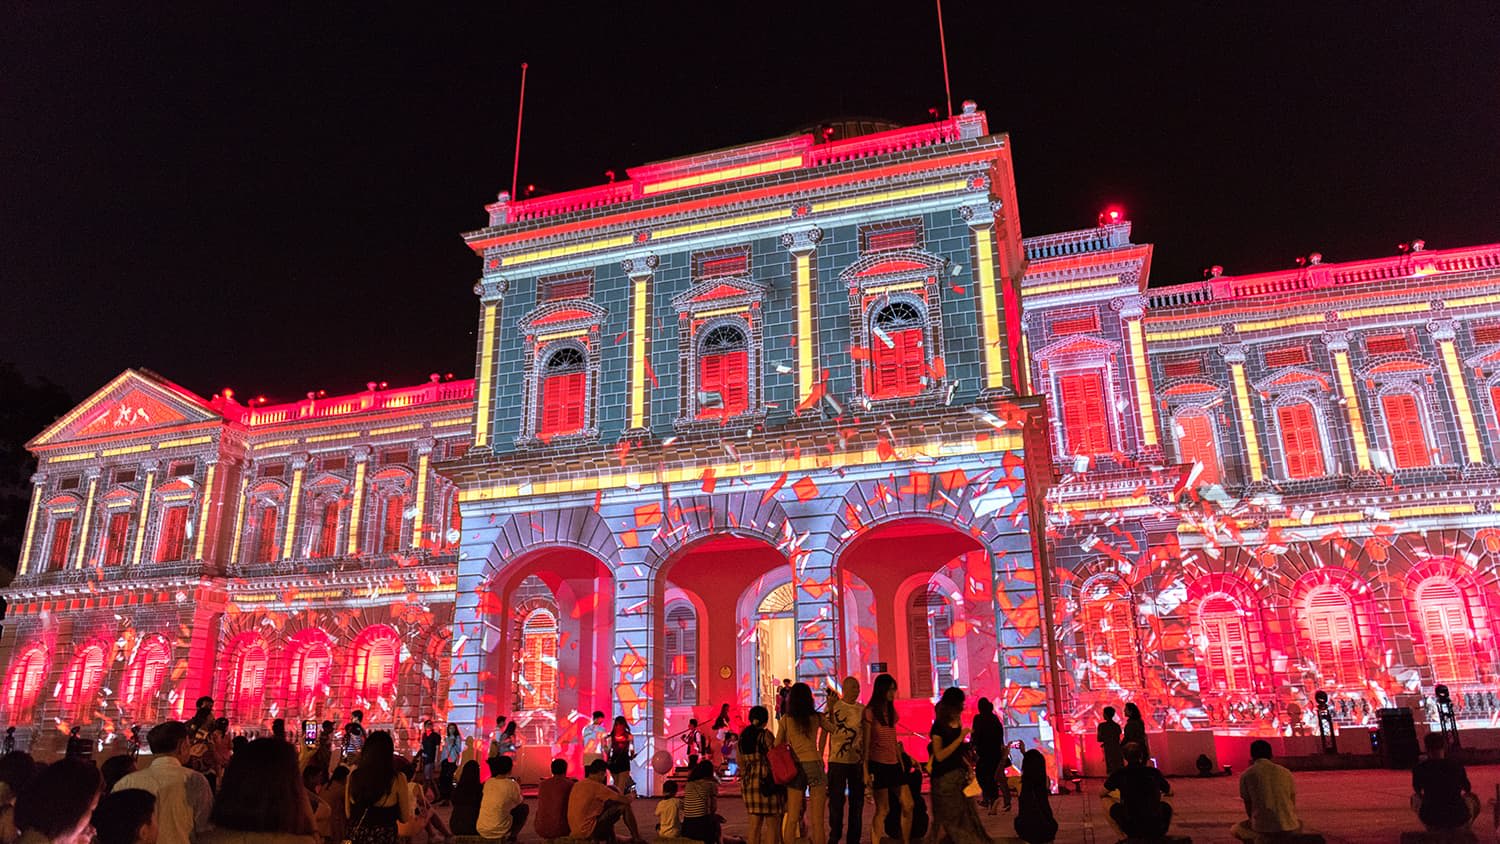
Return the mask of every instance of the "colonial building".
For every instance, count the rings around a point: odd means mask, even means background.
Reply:
[[[1183,284],[1149,288],[1151,247],[1130,243],[1128,222],[1022,240],[1007,137],[988,134],[983,113],[969,104],[953,119],[915,128],[839,127],[635,168],[608,186],[489,206],[489,225],[464,237],[481,262],[476,378],[274,406],[198,397],[149,373],[128,371],[32,442],[40,463],[25,549],[0,650],[7,667],[0,719],[46,732],[77,723],[108,731],[186,711],[199,693],[213,693],[239,729],[360,709],[404,733],[429,715],[480,733],[500,714],[516,717],[537,759],[578,751],[579,730],[594,709],[626,716],[636,733],[638,780],[688,722],[773,702],[777,684],[893,674],[919,759],[934,695],[950,684],[995,700],[1013,738],[1076,762],[1102,706],[1136,701],[1166,748],[1303,729],[1316,690],[1330,693],[1336,721],[1367,724],[1376,708],[1422,701],[1445,683],[1470,724],[1495,714],[1498,523],[1490,511],[1500,475],[1500,246],[1434,251],[1415,244],[1398,257]]]

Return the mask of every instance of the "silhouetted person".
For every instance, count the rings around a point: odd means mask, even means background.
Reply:
[[[1171,824],[1172,806],[1162,801],[1162,797],[1171,794],[1170,786],[1159,770],[1146,764],[1146,751],[1139,743],[1126,743],[1123,750],[1127,765],[1107,778],[1103,786],[1106,791],[1119,791],[1120,801],[1109,809],[1111,817],[1127,837],[1151,838],[1164,836]]]
[[[1152,758],[1144,720],[1138,706],[1134,702],[1125,704],[1126,721],[1123,728],[1122,740],[1124,744],[1135,743],[1140,745],[1144,757],[1148,762]]]
[[[1096,729],[1096,739],[1102,748],[1107,775],[1113,774],[1125,765],[1122,749],[1123,743],[1122,739],[1123,733],[1122,727],[1115,721],[1116,709],[1107,705],[1102,711],[1103,719]]]
[[[1017,836],[1029,844],[1047,844],[1055,839],[1058,829],[1058,824],[1050,806],[1050,786],[1046,770],[1045,758],[1038,750],[1027,750],[1023,756],[1021,770],[1021,785],[1014,826]]]
[[[1011,806],[1010,788],[1001,786],[996,774],[1003,777],[1004,761],[1008,756],[1002,723],[994,711],[994,704],[987,698],[980,698],[977,703],[977,713],[972,720],[970,740],[976,756],[975,773],[982,791],[982,805],[992,806],[1003,792],[1007,811]]]
[[[1479,802],[1472,794],[1471,786],[1464,767],[1447,756],[1447,743],[1443,732],[1428,733],[1424,742],[1429,757],[1414,768],[1412,778],[1419,818],[1429,830],[1442,831],[1467,828],[1478,814]]]

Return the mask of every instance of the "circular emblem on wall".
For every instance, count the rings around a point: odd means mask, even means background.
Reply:
[[[722,679],[730,679],[733,675],[733,669],[728,665],[722,665],[719,671],[719,674]]]

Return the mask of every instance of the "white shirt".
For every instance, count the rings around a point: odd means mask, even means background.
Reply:
[[[1250,829],[1258,833],[1268,833],[1299,830],[1301,825],[1296,813],[1294,780],[1290,771],[1268,759],[1257,759],[1241,776],[1240,793],[1243,800],[1250,804]]]
[[[681,837],[681,820],[683,812],[683,801],[677,798],[663,798],[657,805],[654,811],[657,817],[658,833],[659,838],[674,838]]]
[[[511,811],[522,803],[522,796],[519,783],[511,777],[492,777],[483,784],[482,797],[475,829],[481,837],[488,839],[501,839],[510,835],[513,820]]]
[[[156,757],[146,769],[126,775],[113,787],[116,792],[128,789],[142,789],[156,796],[155,818],[158,828],[158,844],[192,844],[199,834],[207,830],[213,801],[212,792],[207,780],[201,773],[184,767],[174,756]]]

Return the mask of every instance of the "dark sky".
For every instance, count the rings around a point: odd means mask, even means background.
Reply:
[[[0,357],[84,395],[126,366],[148,366],[206,395],[224,386],[289,400],[311,389],[351,392],[368,380],[418,382],[430,371],[472,371],[477,262],[458,235],[483,223],[482,205],[509,183],[519,61],[531,62],[521,179],[550,192],[603,182],[603,171],[768,137],[836,115],[871,115],[918,123],[943,97],[932,4],[865,1],[861,3],[614,3],[597,12],[581,4],[531,2],[529,17],[500,2],[440,15],[361,4],[176,5],[169,10],[117,3],[112,11],[45,1],[7,7],[0,48]],[[1096,7],[949,0],[946,10],[954,99],[974,98],[1014,143],[1023,227],[1029,235],[1087,226],[1107,202],[1126,206],[1140,241],[1155,242],[1154,284],[1194,280],[1213,262],[1235,273],[1280,268],[1316,249],[1332,260],[1392,254],[1398,242],[1420,236],[1436,247],[1500,241],[1500,4],[1260,4],[1246,12],[1124,3]]]

